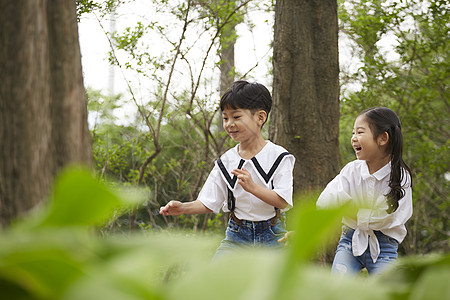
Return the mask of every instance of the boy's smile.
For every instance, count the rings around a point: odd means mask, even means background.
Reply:
[[[261,135],[261,129],[262,123],[259,117],[257,112],[253,113],[248,109],[243,109],[239,108],[235,109],[229,108],[224,109],[222,114],[223,120],[223,125],[224,129],[227,133],[234,141],[239,142],[244,142],[249,141]]]

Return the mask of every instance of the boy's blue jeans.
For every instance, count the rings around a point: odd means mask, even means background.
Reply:
[[[398,256],[397,249],[398,251],[398,242],[394,239],[385,235],[379,231],[374,231],[379,243],[380,249],[380,253],[375,264],[371,258],[369,246],[361,256],[355,257],[352,252],[352,238],[354,230],[344,225],[343,228],[342,233],[335,255],[332,267],[332,272],[342,274],[357,274],[364,268],[366,268],[369,274],[375,274],[380,272],[396,260]]]
[[[278,240],[284,236],[287,231],[286,230],[285,222],[280,218],[278,218],[276,225],[272,226],[270,220],[257,222],[241,220],[243,224],[239,225],[231,218],[230,218],[226,232],[225,239],[222,240],[214,256],[213,260],[223,256],[223,255],[238,249],[243,249],[253,247],[259,247],[282,248],[284,247],[284,243],[279,243]]]

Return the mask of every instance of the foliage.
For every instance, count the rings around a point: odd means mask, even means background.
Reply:
[[[161,128],[160,143],[164,149],[145,170],[143,184],[147,192],[146,205],[141,207],[136,213],[136,223],[134,227],[144,230],[156,230],[167,226],[172,227],[189,228],[194,231],[201,230],[223,231],[225,215],[215,216],[209,215],[182,217],[163,217],[159,215],[159,207],[173,199],[184,201],[192,201],[197,195],[206,175],[212,167],[212,160],[207,153],[200,155],[204,151],[204,141],[187,119],[181,118],[173,114]],[[108,97],[101,95],[99,91],[88,89],[88,98],[89,118],[91,122],[95,168],[99,177],[110,184],[128,186],[136,186],[138,182],[140,169],[146,159],[148,154],[154,151],[151,134],[141,125],[118,125],[113,117],[119,97]],[[115,222],[102,229],[104,233],[111,231],[128,231],[130,226],[128,215],[115,219]]]
[[[450,256],[411,257],[399,263],[396,267],[378,278],[348,277],[331,276],[329,272],[311,263],[311,258],[314,254],[335,230],[341,219],[342,210],[317,211],[313,205],[304,205],[293,212],[294,227],[297,231],[286,250],[277,252],[260,249],[238,252],[213,263],[209,262],[219,240],[215,237],[205,238],[186,233],[143,234],[127,236],[112,235],[106,238],[95,236],[92,229],[117,210],[128,209],[138,203],[98,182],[86,171],[76,169],[65,171],[57,181],[49,205],[18,222],[12,227],[0,233],[0,285],[4,299],[131,299],[230,299],[379,299],[445,299],[450,293],[447,279],[450,274]],[[315,197],[301,202],[313,202]]]
[[[391,108],[400,116],[404,138],[404,159],[413,171],[413,188],[414,216],[408,224],[409,230],[407,238],[403,244],[403,251],[407,253],[425,253],[435,250],[449,252],[448,237],[449,201],[448,203],[449,183],[445,176],[449,169],[450,155],[449,147],[450,125],[450,107],[448,102],[449,67],[449,18],[447,1],[362,1],[340,1],[339,12],[342,32],[353,42],[353,52],[360,60],[358,69],[354,71],[350,69],[342,74],[344,94],[341,103],[341,148],[344,164],[354,157],[349,141],[353,120],[359,112],[366,108],[374,106],[386,106]],[[356,89],[347,89],[355,84],[360,86]],[[391,44],[386,48],[387,43]]]
[[[86,0],[76,0],[77,20],[80,21],[80,19],[83,15],[88,14],[94,12],[100,12],[101,15],[104,16],[114,11],[116,7],[124,3],[130,2],[135,0],[106,0],[102,1]]]

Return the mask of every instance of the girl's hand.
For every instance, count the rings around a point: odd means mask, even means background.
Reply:
[[[277,241],[280,243],[284,242],[286,247],[287,245],[288,247],[289,242],[288,239],[289,241],[289,236],[290,236],[295,232],[291,231],[289,231],[284,235],[285,236]]]
[[[242,187],[244,190],[250,193],[255,190],[256,185],[253,180],[251,176],[247,170],[243,168],[244,169],[234,169],[231,173],[237,177],[238,181],[238,182]]]
[[[182,206],[183,204],[179,201],[172,200],[165,206],[160,208],[160,214],[162,214],[166,216],[169,215],[180,215],[184,213]]]

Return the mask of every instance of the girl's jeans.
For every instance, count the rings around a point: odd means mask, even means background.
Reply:
[[[223,255],[236,250],[254,247],[284,248],[284,243],[279,243],[278,240],[284,236],[286,232],[285,222],[279,218],[276,225],[272,226],[270,220],[257,222],[241,220],[243,224],[239,225],[231,218],[230,218],[226,232],[226,237],[221,242],[214,256],[213,260],[223,256]]]
[[[385,235],[380,231],[374,231],[379,243],[380,249],[380,253],[375,264],[372,260],[369,247],[366,250],[361,256],[354,256],[352,252],[352,238],[354,230],[344,225],[343,228],[342,233],[335,255],[332,267],[332,273],[349,274],[357,274],[364,268],[366,268],[369,274],[375,274],[380,272],[396,260],[398,256],[397,249],[398,251],[398,242],[394,239]]]

